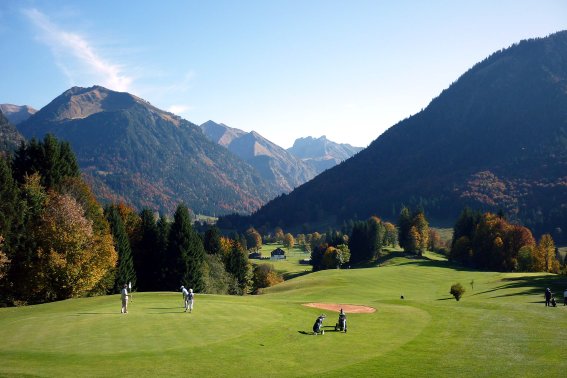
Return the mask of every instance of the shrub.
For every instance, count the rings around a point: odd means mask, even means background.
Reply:
[[[454,296],[457,301],[459,301],[465,291],[464,287],[459,283],[457,283],[452,285],[450,290],[450,294]]]

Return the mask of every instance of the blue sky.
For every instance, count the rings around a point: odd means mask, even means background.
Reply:
[[[254,130],[283,147],[290,147],[298,137],[325,135],[332,140],[364,147],[395,123],[419,111],[467,70],[493,52],[527,38],[542,37],[567,28],[567,0],[474,0],[390,1],[334,0],[195,1],[191,0],[145,1],[114,1],[2,0],[0,4],[1,83],[0,103],[27,104],[39,109],[72,86],[102,85],[111,89],[130,92],[198,124],[211,120],[248,131]]]

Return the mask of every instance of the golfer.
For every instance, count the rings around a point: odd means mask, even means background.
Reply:
[[[564,296],[564,306],[567,305],[567,289],[566,289],[563,294]]]
[[[183,297],[185,311],[186,313],[188,308],[189,302],[189,293],[185,287],[183,286],[181,286],[181,289]]]
[[[128,297],[130,296],[128,293],[128,289],[126,284],[125,283],[121,291],[121,298],[122,306],[121,313],[128,313]]]
[[[552,294],[549,288],[548,287],[545,291],[545,306],[547,307],[551,305],[551,300]]]
[[[189,310],[190,314],[192,312],[194,300],[194,296],[193,289],[190,288],[189,291],[187,298],[188,298],[187,303],[188,301]]]

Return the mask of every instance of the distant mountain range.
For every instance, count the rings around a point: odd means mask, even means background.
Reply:
[[[423,208],[430,219],[451,226],[464,206],[497,212],[501,209],[510,220],[519,221],[533,229],[536,233],[549,232],[556,238],[565,240],[567,229],[567,30],[542,39],[527,40],[494,54],[477,64],[437,97],[421,112],[393,126],[357,155],[330,169],[288,194],[274,199],[251,216],[240,220],[242,224],[268,227],[279,226],[299,229],[324,224],[340,225],[343,220],[355,218],[362,219],[374,214],[395,221],[403,205]],[[239,219],[229,219],[234,224]]]
[[[60,139],[69,141],[77,156],[82,172],[100,199],[108,201],[123,201],[139,208],[146,207],[171,213],[179,203],[183,202],[195,212],[215,215],[236,212],[246,213],[258,209],[263,203],[281,193],[277,186],[262,178],[255,169],[223,147],[208,140],[199,127],[175,115],[156,108],[146,101],[130,94],[112,91],[99,86],[88,88],[75,87],[65,92],[17,127],[26,138],[42,138],[48,132]]]
[[[16,125],[26,120],[38,111],[26,105],[21,106],[10,104],[0,104],[0,110],[4,115],[10,122],[11,124]]]
[[[200,126],[207,137],[212,141],[224,147],[247,162],[255,168],[263,178],[271,182],[275,183],[281,192],[289,192],[296,187],[315,177],[317,173],[313,167],[307,164],[284,149],[263,137],[255,131],[247,132],[227,126],[223,124],[219,124],[212,121],[208,121]]]
[[[296,139],[293,146],[287,149],[287,151],[313,166],[316,170],[318,174],[338,164],[354,155],[362,150],[362,147],[354,147],[349,144],[339,144],[329,140],[324,135],[319,138],[308,137]]]

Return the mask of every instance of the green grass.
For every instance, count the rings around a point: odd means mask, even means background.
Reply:
[[[259,260],[253,259],[250,261],[254,264],[268,263],[273,265],[275,269],[283,275],[285,279],[289,279],[310,272],[312,269],[311,265],[300,264],[300,260],[310,258],[310,253],[304,251],[300,248],[296,246],[294,248],[288,249],[277,243],[275,244],[264,244],[259,252],[261,253],[263,257],[270,257],[272,251],[279,247],[283,249],[286,253],[286,259],[280,260]]]
[[[427,254],[426,259],[405,258],[400,253],[382,261],[381,265],[362,269],[330,270],[297,277],[267,290],[265,295],[240,297],[197,295],[193,314],[183,313],[181,293],[135,293],[129,313],[121,316],[119,296],[78,299],[36,306],[0,309],[0,376],[333,376],[430,377],[563,377],[567,370],[567,307],[544,308],[542,291],[548,286],[559,295],[567,286],[567,278],[545,274],[511,274],[472,271],[451,266],[439,256]],[[349,333],[332,332],[338,314],[302,306],[305,302],[327,302],[373,306],[378,310],[371,314],[348,314]],[[324,336],[311,336],[311,325],[321,311],[328,315],[324,324],[327,331]],[[467,290],[459,303],[448,294],[451,285],[459,281]]]

